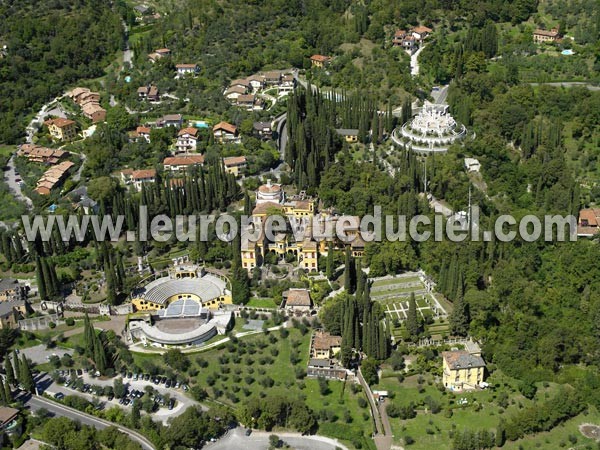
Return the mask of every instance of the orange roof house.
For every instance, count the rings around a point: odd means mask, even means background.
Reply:
[[[317,55],[312,55],[310,59],[313,67],[323,68],[323,67],[331,62],[332,58],[328,56],[316,54]]]
[[[168,157],[163,160],[163,165],[166,171],[179,171],[184,170],[188,167],[204,164],[204,156],[199,154],[194,154],[190,155],[187,155]]]

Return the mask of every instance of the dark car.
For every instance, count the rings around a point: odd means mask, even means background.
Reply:
[[[170,388],[171,386],[171,380],[167,380],[165,384],[165,387]]]
[[[60,392],[59,392],[55,394],[54,393],[54,398],[58,400],[60,400],[64,398],[64,394]]]
[[[149,374],[145,374],[144,377],[144,381],[149,381],[150,377],[150,376]]]
[[[167,380],[167,379],[166,377],[162,377],[160,382],[161,384],[165,384]]]
[[[173,409],[175,404],[175,400],[173,399],[171,399],[168,406],[168,409],[171,410]]]
[[[108,395],[107,399],[109,400],[107,401],[112,401],[114,399],[114,395],[113,394],[109,394],[111,395]]]
[[[250,435],[252,432],[252,430],[248,428],[248,429],[245,430],[245,434],[246,436],[250,436]]]

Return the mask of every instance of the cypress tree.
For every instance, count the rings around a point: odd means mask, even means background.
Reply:
[[[465,336],[468,334],[470,322],[470,316],[468,304],[464,300],[464,295],[462,287],[460,287],[455,301],[453,306],[453,310],[450,316],[449,320],[451,332],[455,335],[461,336]]]
[[[502,447],[504,444],[506,439],[505,424],[504,419],[501,418],[496,429],[495,440],[495,446],[498,447]]]
[[[352,289],[351,266],[351,258],[350,251],[349,247],[346,247],[345,252],[345,257],[344,280],[344,288],[347,293],[350,294],[352,293]]]
[[[11,404],[12,403],[14,399],[12,393],[12,391],[8,382],[6,379],[3,385],[4,396],[7,404]]]
[[[11,385],[15,385],[15,380],[16,380],[11,359],[9,355],[8,356],[7,354],[5,363],[6,381]]]
[[[38,287],[38,291],[39,295],[42,300],[47,300],[47,294],[45,286],[45,282],[44,273],[42,268],[42,264],[40,256],[36,255],[35,261],[36,267],[36,276]]]
[[[330,280],[332,280],[334,275],[334,253],[333,246],[332,242],[328,242],[328,252],[326,262],[326,277]]]
[[[250,197],[247,191],[246,191],[244,195],[244,213],[247,217],[248,216],[252,213],[251,202]]]
[[[85,353],[88,357],[92,357],[94,352],[95,331],[87,313],[87,311],[84,316],[84,345]]]
[[[20,372],[21,378],[20,376],[20,381],[26,391],[30,393],[35,393],[35,383],[30,369],[29,364],[24,354],[23,354],[21,359]]]
[[[6,387],[7,382],[5,381],[0,379],[0,404],[2,405],[6,405],[9,403],[7,398],[5,389]]]
[[[96,367],[96,369],[102,373],[104,373],[107,367],[107,363],[105,349],[100,336],[94,333],[95,338],[94,339],[94,360]]]
[[[22,374],[18,356],[16,352],[16,350],[13,350],[12,366],[13,370],[14,378],[13,386],[17,385],[19,381],[22,377]]]
[[[406,328],[409,336],[413,339],[418,337],[419,331],[419,325],[418,321],[417,314],[416,302],[414,293],[411,293],[409,301],[406,323]]]

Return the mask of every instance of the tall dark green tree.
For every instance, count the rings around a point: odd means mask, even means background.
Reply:
[[[406,327],[408,335],[411,339],[416,339],[420,333],[418,319],[416,301],[414,293],[411,293],[408,304],[408,309],[406,323]]]
[[[470,316],[469,305],[465,302],[464,297],[463,288],[459,286],[457,297],[453,304],[453,310],[450,315],[449,321],[452,334],[459,336],[467,336],[470,324]]]
[[[14,399],[11,388],[8,382],[8,381],[5,380],[3,387],[4,393],[4,397],[6,398],[6,402],[7,404],[11,404],[12,403]]]
[[[11,359],[9,355],[7,355],[5,361],[5,366],[6,380],[9,384],[14,386],[15,384],[16,379],[12,363],[11,364]]]
[[[334,275],[334,253],[333,246],[332,242],[328,242],[328,252],[326,262],[326,275],[329,280],[332,280]]]
[[[19,380],[25,390],[30,393],[35,393],[35,384],[29,364],[24,354],[23,354],[21,359],[20,368],[20,374],[21,378]]]

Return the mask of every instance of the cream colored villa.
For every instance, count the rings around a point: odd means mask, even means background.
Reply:
[[[457,351],[448,351],[442,353],[443,363],[443,384],[448,390],[458,391],[478,388],[484,380],[485,374],[485,363],[482,357],[478,354],[463,350]]]

